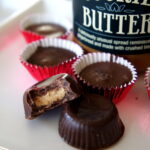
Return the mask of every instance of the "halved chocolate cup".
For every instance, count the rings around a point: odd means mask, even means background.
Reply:
[[[25,91],[23,100],[24,104],[25,115],[26,119],[33,119],[47,111],[55,108],[56,107],[60,106],[67,102],[75,99],[79,97],[80,95],[80,88],[78,85],[78,83],[67,74],[59,74],[52,77],[42,81],[34,85]]]

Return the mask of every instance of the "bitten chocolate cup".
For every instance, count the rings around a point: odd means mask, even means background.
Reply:
[[[35,42],[33,42],[27,45],[20,57],[21,62],[24,66],[29,72],[36,80],[40,81],[57,74],[62,73],[67,73],[71,75],[73,74],[72,71],[72,67],[71,69],[72,64],[77,58],[83,54],[83,51],[81,47],[73,42],[65,40],[59,39],[46,38]]]
[[[65,142],[74,147],[81,149],[91,150],[109,147],[110,146],[117,142],[123,135],[124,131],[124,126],[122,122],[119,117],[118,112],[114,104],[108,99],[104,97],[97,94],[85,94],[85,95],[79,98],[78,100],[65,104],[59,123],[59,132],[60,136],[64,139]]]
[[[29,16],[24,18],[21,23],[20,26],[20,30],[22,34],[28,43],[30,43],[34,41],[48,37],[51,38],[56,38],[67,39],[67,38],[69,34],[71,29],[71,25],[68,23],[66,22],[68,21],[62,18],[59,18],[54,15],[55,17],[51,16],[53,15],[39,14],[33,14]]]
[[[137,73],[135,67],[129,62],[121,57],[116,56],[108,53],[90,53],[79,58],[72,66],[74,74],[80,83],[86,88],[83,88],[89,91],[93,91],[95,93],[100,93],[100,94],[110,98],[114,102],[116,103],[122,100],[128,93],[131,88],[135,83],[137,79]]]
[[[79,97],[80,95],[80,88],[77,82],[73,79],[67,74],[59,74],[57,75],[52,77],[38,83],[34,85],[25,91],[23,100],[24,104],[25,115],[26,119],[33,119],[47,111],[55,108],[56,107],[60,106],[67,102],[75,99]]]
[[[150,99],[150,67],[146,69],[148,70],[146,71],[144,81],[145,79],[145,83],[149,97]]]

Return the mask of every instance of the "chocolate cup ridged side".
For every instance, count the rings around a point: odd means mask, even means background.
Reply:
[[[82,122],[78,122],[74,119],[66,112],[65,111],[62,113],[61,118],[59,122],[59,132],[60,136],[64,139],[65,142],[72,146],[77,148],[89,150],[101,148],[105,148],[110,146],[117,142],[122,136],[124,132],[124,126],[118,115],[117,109],[116,112],[111,120],[106,124],[102,126],[100,125],[91,125],[91,126],[87,124]]]

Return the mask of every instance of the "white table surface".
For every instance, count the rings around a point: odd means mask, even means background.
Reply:
[[[5,147],[10,150],[32,150],[30,149],[39,150],[73,150],[74,148],[64,143],[62,139],[58,136],[58,122],[61,109],[57,109],[49,112],[45,114],[37,119],[31,121],[25,120],[24,116],[23,101],[23,94],[25,90],[36,82],[30,75],[27,71],[21,64],[19,60],[19,56],[21,52],[26,44],[23,38],[19,32],[15,31],[9,36],[7,36],[7,40],[0,44],[0,146]],[[122,139],[118,143],[111,147],[107,150],[150,150],[150,102],[144,85],[144,81],[142,75],[136,84],[125,99],[117,105],[119,112],[120,116],[125,124],[125,133]]]

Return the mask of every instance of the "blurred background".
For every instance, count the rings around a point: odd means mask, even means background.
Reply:
[[[70,0],[0,0],[0,8],[1,12],[0,15],[0,20],[1,24],[0,25],[0,47],[4,40],[8,39],[8,35],[11,36],[11,34],[14,34],[14,32],[18,32],[19,26],[22,19],[26,16],[30,15],[34,13],[44,13],[49,14],[50,18],[51,17],[65,18],[72,26],[72,1]]]

